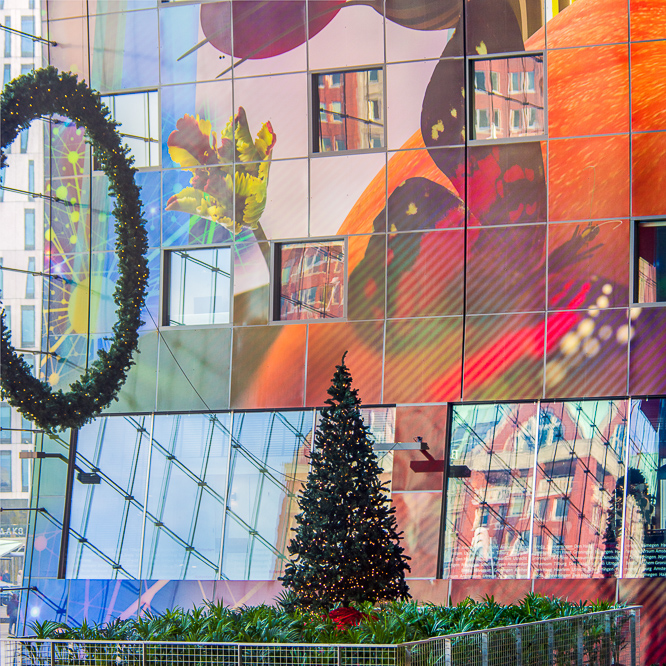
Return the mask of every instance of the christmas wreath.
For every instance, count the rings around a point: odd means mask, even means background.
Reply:
[[[0,388],[7,401],[39,427],[49,432],[59,429],[79,428],[99,414],[117,395],[133,362],[132,356],[138,345],[138,330],[141,324],[141,310],[145,299],[148,276],[146,255],[147,239],[138,188],[134,179],[133,160],[122,142],[107,108],[100,102],[100,95],[70,73],[60,73],[52,66],[17,77],[6,85],[0,98],[1,136],[0,169],[8,162],[5,153],[20,131],[42,116],[56,114],[67,117],[86,130],[96,157],[110,181],[109,191],[117,198],[114,211],[119,274],[113,299],[117,306],[117,321],[113,328],[114,335],[108,351],[99,350],[97,357],[79,379],[72,383],[68,392],[57,390],[33,376],[28,365],[12,346],[3,311],[0,320]]]

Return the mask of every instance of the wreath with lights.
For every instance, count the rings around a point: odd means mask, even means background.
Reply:
[[[147,238],[138,187],[135,182],[133,162],[116,129],[117,125],[95,91],[69,73],[60,73],[55,67],[46,67],[20,76],[6,84],[0,99],[1,134],[0,169],[7,164],[5,152],[20,132],[41,116],[56,114],[69,118],[86,131],[96,157],[110,181],[109,192],[117,199],[114,211],[119,274],[113,298],[117,308],[117,321],[113,328],[113,336],[109,350],[99,350],[96,358],[81,377],[72,383],[67,392],[57,390],[33,376],[28,365],[12,346],[3,309],[0,319],[0,389],[6,400],[39,427],[49,432],[69,428],[79,428],[100,414],[117,396],[133,363],[132,356],[138,345],[138,330],[142,323],[141,316],[147,289],[148,272],[146,256]]]

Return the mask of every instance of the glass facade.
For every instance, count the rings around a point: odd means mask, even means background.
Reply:
[[[660,293],[666,115],[659,92],[666,78],[666,42],[657,2],[497,0],[391,3],[114,1],[10,3],[1,10],[4,24],[53,40],[49,48],[16,34],[5,36],[4,80],[42,62],[76,73],[104,96],[135,158],[149,240],[149,290],[135,363],[114,405],[79,434],[79,465],[102,475],[100,486],[75,485],[65,579],[58,579],[66,465],[56,460],[35,463],[32,505],[49,509],[32,517],[27,570],[51,606],[30,594],[22,619],[109,618],[217,597],[240,603],[274,599],[310,435],[335,366],[344,354],[376,430],[389,442],[429,441],[428,451],[397,450],[386,457],[386,473],[412,567],[413,596],[438,602],[490,593],[503,598],[533,590],[646,602],[650,626],[663,580],[661,396],[666,395],[666,313]],[[4,308],[14,310],[14,343],[29,342],[30,314],[36,376],[63,391],[109,343],[115,320],[115,203],[95,165],[85,133],[65,117],[33,124],[14,147],[3,179],[3,217],[15,225],[1,242]],[[12,455],[13,490],[2,501],[28,501],[18,456]],[[69,432],[57,439],[34,437],[37,448],[67,454]],[[8,450],[23,446],[20,415],[11,411]],[[34,275],[34,299],[23,272],[31,259],[46,276]],[[33,187],[51,199],[27,199]],[[646,663],[666,661],[653,649]]]

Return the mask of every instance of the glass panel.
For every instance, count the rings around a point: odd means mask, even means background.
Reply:
[[[79,482],[74,482],[69,550],[67,566],[67,578],[122,578],[139,576],[139,556],[149,447],[150,416],[114,417],[101,418],[79,430],[77,460],[83,470],[98,470],[101,480],[100,485],[84,485]]]
[[[24,250],[31,250],[35,249],[35,209],[24,209]]]
[[[138,168],[153,166],[159,166],[160,152],[158,117],[158,91],[103,96],[101,100],[108,108],[111,114],[111,118],[120,124],[118,130],[123,140],[130,149],[130,153],[134,160],[134,166]]]
[[[636,225],[637,244],[636,287],[636,302],[643,303],[661,302],[666,300],[666,222],[660,221],[656,222],[643,222]]]
[[[26,278],[26,284],[25,297],[31,299],[35,297],[35,278],[34,274],[35,270],[35,257],[29,257]]]
[[[443,578],[528,578],[529,543],[536,428],[536,406],[532,404],[512,405],[493,405],[455,406],[452,415],[449,477],[447,495]]]
[[[542,405],[539,422],[539,439],[537,461],[533,558],[534,577],[555,578],[596,578],[619,575],[619,561],[623,494],[626,421],[626,403],[622,401],[587,401]]]
[[[0,451],[0,492],[12,492],[12,486],[11,451],[7,450]]]
[[[280,295],[279,310],[277,318],[284,321],[319,318],[341,318],[344,314],[344,286],[345,274],[344,241],[331,241],[319,243],[285,243],[279,247],[277,271],[280,277]]]
[[[25,493],[30,492],[31,472],[31,463],[29,459],[21,459],[21,474],[22,484],[21,491]]]
[[[169,309],[165,317],[164,325],[196,325],[229,323],[230,319],[231,249],[227,247],[222,248],[187,250],[176,250],[168,253],[169,273]]]
[[[21,36],[21,57],[34,57],[35,49],[35,43],[32,38],[25,36]],[[34,17],[21,17],[21,31],[27,35],[35,35],[35,22]]]
[[[247,413],[234,415],[233,444],[230,472],[229,503],[224,541],[222,575],[232,580],[272,580],[282,571],[288,541],[291,537],[291,527],[295,527],[295,514],[299,512],[295,494],[308,474],[308,451],[313,419],[313,411],[297,411],[281,413]]]
[[[317,120],[314,126],[313,152],[325,152],[377,148],[384,147],[384,133],[383,68],[363,71],[320,74],[313,76],[313,101],[315,109],[313,115]]]
[[[5,403],[0,403],[0,442],[5,443],[11,442],[11,408],[9,404]]]
[[[144,578],[201,579],[218,578],[221,540],[224,521],[229,443],[229,414],[219,415],[190,415],[156,416],[153,439],[142,574]]]
[[[625,524],[625,552],[624,577],[663,577],[666,572],[666,400],[662,399],[632,401],[631,406],[629,441],[629,480]]]
[[[475,123],[472,139],[489,140],[540,135],[545,133],[544,110],[543,55],[532,55],[523,57],[501,58],[472,61],[474,87],[472,101],[474,112]]]
[[[35,347],[35,306],[27,306],[21,305],[21,347]]]
[[[11,48],[12,38],[11,40],[12,33],[8,30],[6,30],[4,40],[4,57],[11,57]],[[5,16],[4,24],[7,29],[11,28],[11,16]],[[5,70],[11,66],[9,65],[5,65]]]

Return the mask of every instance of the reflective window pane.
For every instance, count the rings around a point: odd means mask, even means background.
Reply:
[[[276,301],[276,320],[295,320],[325,318],[341,318],[344,314],[344,289],[345,269],[343,240],[313,243],[285,243],[276,247],[276,279],[279,279],[279,297]]]
[[[532,404],[506,405],[462,405],[454,407],[451,429],[449,479],[448,483],[443,578],[526,578],[529,574],[529,543],[536,428],[536,406]]]
[[[636,285],[636,296],[635,301],[641,303],[652,303],[666,301],[666,222],[662,221],[637,223],[636,228],[637,244],[637,260],[635,281]]]
[[[473,94],[472,98],[474,123],[472,139],[481,140],[491,140],[540,135],[544,134],[543,55],[530,55],[530,56],[476,60],[472,61]]]
[[[223,553],[222,575],[232,580],[271,580],[281,573],[286,557],[286,547],[292,536],[290,528],[295,526],[294,517],[298,510],[296,492],[307,476],[309,463],[306,454],[309,445],[313,423],[313,412],[309,410],[295,412],[244,413],[234,414],[233,437],[230,471],[231,476]]]
[[[379,148],[384,147],[384,112],[383,69],[372,69],[371,70],[336,72],[313,75],[313,84],[314,123],[313,132],[313,152],[334,152],[338,151]]]
[[[218,578],[222,532],[225,519],[225,504],[230,435],[229,430],[230,416],[226,414],[214,415],[163,415],[155,417],[150,474],[143,559],[143,578],[205,579]]]
[[[177,250],[166,253],[166,258],[168,281],[168,309],[165,313],[164,324],[172,326],[189,325],[223,324],[230,322],[231,258],[231,250],[227,247],[220,248]]]
[[[619,489],[623,483],[626,418],[626,402],[605,400],[542,404],[540,413],[535,498],[534,542],[532,562],[534,576],[548,578],[596,578],[619,575],[619,547],[621,536],[622,493]]]
[[[159,166],[160,152],[159,134],[158,97],[157,91],[141,92],[104,96],[100,99],[109,109],[112,119],[120,124],[119,131],[121,137],[130,149],[130,153],[134,159],[134,166],[138,168],[154,166]]]
[[[7,450],[0,451],[0,491],[5,492],[12,492],[12,486],[11,451]]]
[[[666,573],[666,399],[651,399],[632,401],[630,418],[629,463],[624,545],[624,577],[664,577]]]

